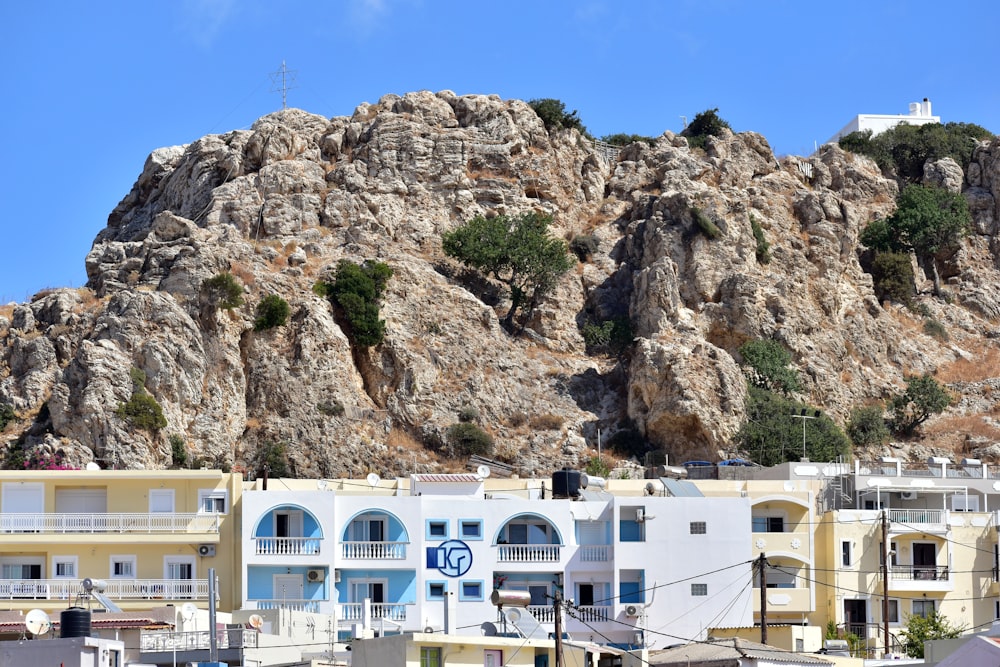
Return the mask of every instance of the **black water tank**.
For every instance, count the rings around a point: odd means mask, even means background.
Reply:
[[[79,637],[91,636],[91,611],[87,609],[79,607],[71,607],[64,610],[60,613],[60,638]]]
[[[568,467],[564,467],[563,469],[552,473],[552,486],[553,498],[577,498],[580,494],[580,483],[581,473]]]

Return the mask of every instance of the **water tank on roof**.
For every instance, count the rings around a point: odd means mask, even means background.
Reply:
[[[71,607],[64,610],[60,613],[60,638],[83,637],[91,636],[91,614],[90,610],[79,607]]]
[[[553,498],[577,498],[580,494],[580,489],[581,473],[568,467],[564,467],[563,469],[552,473],[552,486]]]

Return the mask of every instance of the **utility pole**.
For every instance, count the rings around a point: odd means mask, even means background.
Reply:
[[[287,91],[298,87],[294,85],[296,72],[295,70],[288,70],[283,60],[278,71],[270,73],[272,84],[271,92],[281,92],[282,98],[282,109],[287,109]]]
[[[889,607],[888,590],[889,557],[888,524],[885,509],[881,509],[882,556],[882,593],[883,597],[882,608],[882,614],[884,642],[884,657],[888,657],[890,651],[890,647],[888,611]]]
[[[562,633],[561,610],[562,595],[561,591],[557,588],[553,599],[554,615],[555,647],[555,667],[564,667],[562,640]]]
[[[757,568],[759,573],[760,583],[760,623],[761,627],[760,636],[760,642],[767,645],[767,610],[766,587],[766,568],[768,564],[766,559],[766,555],[762,551],[757,560]]]

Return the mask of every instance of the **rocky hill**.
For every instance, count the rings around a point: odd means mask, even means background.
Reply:
[[[670,133],[607,155],[574,130],[549,132],[528,104],[490,96],[460,96],[447,92],[391,95],[333,120],[291,109],[263,117],[250,128],[152,152],[130,193],[115,208],[86,258],[88,287],[48,291],[0,310],[0,403],[14,407],[1,439],[16,456],[58,452],[77,467],[93,459],[121,467],[167,467],[181,442],[190,460],[257,469],[265,453],[283,450],[294,474],[324,476],[455,469],[464,463],[446,458],[442,436],[464,408],[495,438],[497,456],[530,475],[587,458],[601,437],[632,428],[676,460],[733,455],[731,440],[744,419],[747,391],[736,350],[751,338],[775,338],[791,351],[807,400],[843,423],[851,409],[898,391],[906,374],[935,372],[961,399],[926,429],[916,456],[945,449],[989,457],[1000,432],[993,429],[1000,285],[999,238],[1000,141],[980,145],[966,174],[950,159],[927,167],[927,179],[963,191],[974,214],[975,232],[945,267],[947,298],[933,297],[925,279],[920,308],[947,328],[947,338],[925,334],[920,314],[879,302],[860,260],[859,233],[870,220],[892,213],[897,187],[869,160],[828,145],[811,158],[776,158],[763,136],[750,132],[710,139],[704,152]],[[594,235],[599,249],[562,279],[518,337],[499,326],[506,304],[441,252],[441,233],[477,215],[534,212],[552,214],[558,236]],[[344,259],[384,261],[394,270],[383,301],[385,343],[369,349],[352,347],[328,301],[312,289]],[[587,353],[580,325],[623,316],[631,320],[635,342],[621,359]],[[245,287],[244,305],[231,311],[205,305],[203,281],[228,270]],[[138,388],[162,406],[166,427],[138,429],[119,410]],[[254,331],[255,306],[270,293],[288,300],[292,316],[283,327]],[[757,261],[751,220],[762,229],[773,258],[766,265]],[[719,228],[717,239],[700,232],[700,215]]]

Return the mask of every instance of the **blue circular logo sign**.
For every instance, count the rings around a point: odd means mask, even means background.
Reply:
[[[470,570],[473,560],[472,551],[466,543],[458,540],[449,540],[436,547],[427,547],[426,553],[427,557],[427,568],[436,569],[446,576],[451,577],[461,577]]]

